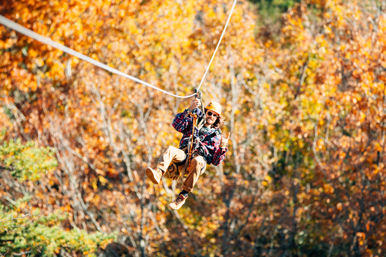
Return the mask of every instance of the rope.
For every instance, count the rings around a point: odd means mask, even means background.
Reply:
[[[12,29],[24,35],[41,42],[41,43],[49,45],[66,53],[73,56],[90,63],[94,65],[110,72],[116,74],[134,81],[138,83],[151,88],[159,91],[165,94],[178,98],[189,98],[197,94],[196,93],[184,96],[177,95],[169,92],[146,82],[135,77],[122,72],[76,51],[52,40],[49,38],[40,35],[8,19],[1,15],[0,16],[0,24]],[[226,29],[228,25],[235,6],[238,0],[234,0],[234,2],[226,23],[218,43],[201,81],[197,89],[200,89],[207,74],[210,66],[218,49]]]
[[[54,41],[46,37],[40,35],[0,15],[0,22],[1,24],[29,37],[41,42],[41,43],[49,45],[66,53],[74,56],[78,58],[110,72],[124,77],[134,81],[148,87],[152,88],[168,95],[173,96],[177,98],[188,98],[195,95],[193,94],[185,96],[181,96],[174,94],[150,84],[137,78],[130,75],[126,74],[111,67],[73,50]]]
[[[225,25],[221,35],[214,52],[208,65],[204,74],[198,87],[197,86],[198,91],[201,87],[209,70],[210,67],[216,53],[218,49],[222,39],[225,33],[227,27],[230,21],[232,14],[237,3],[237,0],[234,0],[233,4],[231,8],[230,14],[228,16],[227,21]]]

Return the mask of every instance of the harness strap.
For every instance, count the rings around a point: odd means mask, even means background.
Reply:
[[[199,131],[203,126],[205,121],[205,115],[204,108],[202,102],[202,94],[200,90],[199,89],[195,89],[194,91],[195,97],[196,98],[200,100],[200,106],[202,115],[203,113],[202,117],[198,117],[196,113],[189,112],[188,115],[192,117],[193,118],[192,127],[192,131],[188,142],[187,149],[188,150],[184,165],[183,173],[185,173],[190,161],[192,157],[194,144],[195,142],[195,136],[194,138],[195,129],[196,127]]]
[[[199,89],[195,89],[194,91],[196,96],[195,97],[200,100],[200,109],[203,115],[203,116],[198,118],[196,126],[198,129],[199,130],[203,127],[205,120],[205,112],[202,101],[202,94],[200,90]]]
[[[196,126],[197,118],[197,114],[195,114],[189,113],[189,115],[193,117],[192,130],[192,131],[188,144],[188,151],[184,167],[183,172],[184,173],[185,173],[191,159],[193,146],[194,144],[194,131]]]

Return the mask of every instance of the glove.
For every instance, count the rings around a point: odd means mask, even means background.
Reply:
[[[200,107],[201,103],[200,105],[200,102],[198,98],[193,98],[191,102],[191,104],[189,108],[189,112],[190,110],[191,112],[195,109]]]
[[[223,148],[227,148],[228,146],[228,144],[229,138],[224,137],[226,136],[221,135],[220,147]]]

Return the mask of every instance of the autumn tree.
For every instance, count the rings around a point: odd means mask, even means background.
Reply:
[[[165,208],[178,189],[181,181],[163,180],[160,187],[152,186],[144,176],[144,168],[155,162],[168,145],[178,145],[179,136],[170,125],[173,115],[187,107],[187,101],[171,97],[110,73],[4,27],[0,25],[0,117],[3,142],[17,142],[24,145],[31,141],[54,150],[57,167],[39,178],[39,186],[28,180],[17,182],[17,192],[27,191],[32,196],[28,206],[52,215],[59,209],[69,214],[63,222],[69,228],[81,228],[88,232],[117,233],[124,252],[137,256],[159,255],[164,256],[278,256],[287,255],[310,256],[382,256],[384,252],[384,182],[385,144],[384,134],[385,56],[385,26],[384,3],[375,0],[357,1],[310,0],[306,1],[286,1],[281,14],[277,13],[273,23],[264,26],[262,9],[240,0],[236,7],[227,31],[202,89],[204,104],[215,98],[224,106],[225,126],[223,132],[230,135],[230,147],[225,164],[217,168],[209,167],[189,200],[180,211],[174,212]],[[119,70],[179,95],[190,94],[199,83],[216,45],[232,3],[224,0],[174,1],[22,1],[0,1],[0,14],[34,31]],[[42,167],[34,168],[36,163],[44,164],[41,151],[38,159],[29,160],[31,166],[14,174],[40,174]],[[21,195],[2,186],[1,201],[9,205],[7,198],[15,202]],[[12,176],[12,171],[3,171],[0,176],[0,182],[3,186]],[[1,166],[18,164],[16,158]]]

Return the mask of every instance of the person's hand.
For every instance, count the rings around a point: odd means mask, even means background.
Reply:
[[[229,136],[228,138],[223,135],[221,135],[221,139],[220,146],[222,148],[227,148],[228,146]]]
[[[189,111],[192,111],[196,108],[200,107],[200,101],[199,99],[194,97],[191,102],[191,104],[189,108]]]

